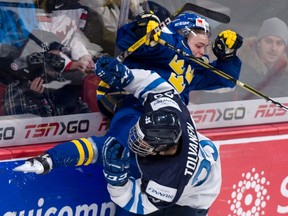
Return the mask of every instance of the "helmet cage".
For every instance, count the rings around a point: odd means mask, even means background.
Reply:
[[[133,152],[138,155],[143,157],[148,155],[152,155],[155,154],[154,149],[154,147],[148,144],[144,139],[144,135],[141,130],[139,126],[139,121],[137,121],[137,122],[131,129],[129,133],[128,142],[128,146],[132,152]]]

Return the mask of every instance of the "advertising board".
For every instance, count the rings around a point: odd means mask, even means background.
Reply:
[[[287,167],[288,159],[288,135],[280,135],[278,136],[260,137],[232,140],[215,141],[220,145],[220,153],[222,169],[222,185],[220,194],[210,209],[209,216],[235,216],[288,215],[288,171]],[[86,167],[55,169],[47,175],[26,174],[12,171],[15,166],[23,163],[23,159],[17,160],[0,161],[0,168],[1,175],[0,182],[0,215],[9,216],[44,216],[53,215],[78,216],[82,215],[113,216],[122,216],[123,212],[117,213],[116,207],[109,198],[102,172],[102,167],[98,165],[90,165]]]

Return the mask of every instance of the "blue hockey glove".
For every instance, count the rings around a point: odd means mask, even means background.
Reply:
[[[105,142],[105,143],[102,150],[103,166],[104,170],[103,171],[105,178],[108,184],[110,184],[114,186],[121,186],[126,184],[128,180],[129,169],[130,165],[130,152],[128,148],[124,148],[114,137],[109,137]]]
[[[225,30],[220,33],[215,40],[215,41],[212,48],[213,52],[217,58],[223,61],[227,60],[232,57],[237,55],[236,54],[237,50],[241,47],[243,43],[243,39],[242,36],[241,36],[235,32],[230,30]]]
[[[102,80],[111,86],[115,87],[119,89],[122,89],[128,85],[134,78],[134,77],[130,69],[123,64],[119,63],[116,59],[109,57],[104,57],[106,56],[102,57],[96,62],[95,67],[95,74],[99,76]]]

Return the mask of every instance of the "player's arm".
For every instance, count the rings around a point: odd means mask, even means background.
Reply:
[[[149,70],[137,69],[130,69],[123,64],[117,62],[114,58],[108,57],[101,57],[97,62],[95,68],[95,73],[105,82],[111,86],[115,87],[119,89],[125,89],[136,97],[141,100],[145,100],[149,93],[154,93],[163,92],[171,90],[176,94],[177,94],[173,87],[166,81],[155,72]]]
[[[73,140],[59,144],[54,147],[49,149],[42,154],[35,157],[29,159],[25,161],[25,163],[21,165],[14,168],[14,171],[29,172],[39,174],[45,174],[49,173],[53,169],[59,167],[73,167],[80,166],[84,165],[85,166],[96,162],[99,156],[101,158],[101,154],[99,155],[98,152],[99,145],[104,142],[99,139],[102,139],[95,136],[93,136],[86,138],[82,138]]]
[[[160,210],[150,202],[146,194],[141,192],[141,179],[137,179],[135,180],[134,178],[130,177],[125,185],[121,186],[115,186],[108,184],[107,188],[111,198],[111,200],[124,209],[130,212],[137,214],[148,214],[158,210]]]
[[[33,172],[39,174],[45,174],[51,171],[53,168],[62,167],[88,165],[97,161],[98,156],[98,152],[97,148],[105,141],[100,137],[90,136],[92,137],[74,140],[60,144],[48,150],[43,154],[27,160],[24,164],[13,169],[16,171]],[[173,89],[169,84],[155,73],[151,73],[150,71],[142,70],[130,70],[125,65],[118,63],[114,64],[114,59],[106,57],[102,57],[96,64],[96,70],[103,80],[112,86],[124,88],[134,94],[138,98],[144,101],[149,93],[160,92]],[[111,62],[110,66],[106,67]]]

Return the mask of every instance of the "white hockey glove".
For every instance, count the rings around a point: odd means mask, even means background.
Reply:
[[[52,160],[48,154],[43,154],[36,157],[26,160],[24,164],[16,167],[13,170],[13,171],[17,171],[27,173],[46,174],[48,173],[52,170],[53,166]]]
[[[112,185],[115,186],[122,186],[126,184],[128,180],[128,177],[130,165],[130,152],[128,148],[124,148],[114,137],[109,137],[105,142],[105,143],[102,150],[103,166],[104,169],[103,172],[107,183]]]
[[[95,74],[99,76],[102,80],[111,86],[115,87],[119,89],[122,89],[128,85],[134,78],[133,74],[132,74],[130,69],[123,64],[119,63],[116,59],[109,57],[104,57],[106,56],[102,57],[96,62],[95,67]]]
[[[243,43],[243,39],[242,36],[241,36],[235,32],[230,30],[225,30],[220,33],[215,40],[215,41],[212,48],[213,52],[218,59],[223,61],[228,60],[232,57],[236,56],[236,54],[237,50],[241,47]]]

